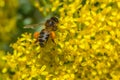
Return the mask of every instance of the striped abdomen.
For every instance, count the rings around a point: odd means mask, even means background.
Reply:
[[[41,47],[44,47],[46,42],[47,42],[48,39],[50,34],[49,31],[48,31],[44,29],[40,32],[40,34],[38,40]]]

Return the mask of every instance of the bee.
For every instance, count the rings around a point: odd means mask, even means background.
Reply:
[[[50,36],[53,43],[55,43],[54,39],[55,37],[55,32],[57,29],[57,25],[59,22],[57,17],[51,17],[50,19],[46,20],[45,24],[43,25],[46,27],[39,32],[35,32],[33,36],[34,36],[35,39],[36,37],[36,42],[39,42],[39,45],[42,47],[44,47]],[[28,25],[23,28],[33,28],[40,25],[41,24],[35,24],[33,25]]]

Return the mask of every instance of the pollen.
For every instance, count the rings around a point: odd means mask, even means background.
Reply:
[[[35,39],[39,39],[38,38],[40,34],[39,32],[35,32],[33,36],[34,36]]]

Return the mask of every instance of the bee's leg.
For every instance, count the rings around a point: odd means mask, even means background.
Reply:
[[[50,36],[52,40],[52,42],[56,44],[54,40],[55,39],[55,35],[54,31],[51,31]]]
[[[57,30],[57,26],[55,25],[53,28],[54,32],[55,31]]]

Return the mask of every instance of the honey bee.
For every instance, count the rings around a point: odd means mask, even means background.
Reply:
[[[33,36],[34,36],[35,39],[36,37],[36,42],[39,42],[39,45],[42,47],[44,47],[50,36],[52,38],[50,39],[54,42],[52,43],[55,43],[54,39],[55,37],[55,32],[53,32],[57,30],[57,25],[59,22],[57,17],[51,17],[50,19],[46,20],[45,24],[43,25],[46,27],[39,32],[35,32]],[[40,25],[41,24],[33,24],[35,25],[29,25],[23,27],[25,28],[33,28]]]

